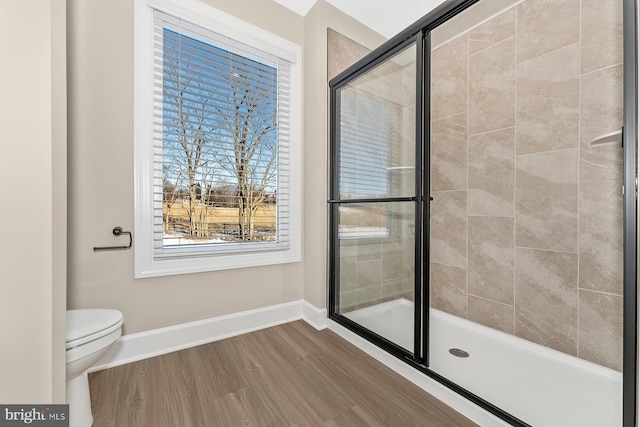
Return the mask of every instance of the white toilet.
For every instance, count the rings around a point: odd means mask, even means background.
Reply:
[[[88,427],[92,425],[93,421],[91,409],[87,370],[101,358],[121,335],[122,331],[123,316],[120,311],[108,309],[79,309],[67,311],[66,346],[66,401],[69,405],[69,413],[70,427]]]

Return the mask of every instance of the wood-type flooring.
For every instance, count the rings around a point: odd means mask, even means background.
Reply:
[[[95,427],[303,426],[414,426],[425,427],[454,426],[467,427],[475,424],[329,330],[318,331],[302,321],[289,323],[196,347],[93,373],[89,377]]]

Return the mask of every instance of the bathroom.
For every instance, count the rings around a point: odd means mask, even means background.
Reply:
[[[176,276],[134,279],[134,251],[93,252],[93,246],[122,244],[124,237],[112,237],[113,226],[134,229],[134,123],[133,50],[134,30],[133,1],[95,2],[71,0],[53,2],[21,24],[27,26],[39,19],[37,36],[49,42],[48,49],[31,68],[38,71],[26,88],[33,91],[32,104],[23,107],[32,114],[40,114],[41,128],[33,125],[33,116],[23,117],[10,112],[1,119],[3,124],[25,123],[15,128],[32,128],[42,146],[12,146],[2,158],[2,171],[10,171],[4,182],[15,181],[16,155],[46,164],[29,177],[26,185],[51,201],[43,205],[34,198],[4,188],[32,209],[5,212],[8,221],[26,227],[6,231],[3,247],[3,326],[20,322],[26,326],[4,332],[7,342],[21,343],[17,352],[3,352],[2,375],[13,385],[10,391],[2,390],[0,401],[60,402],[64,401],[64,308],[101,307],[119,309],[124,315],[124,336],[252,310],[304,301],[317,319],[326,318],[328,245],[328,161],[327,27],[372,50],[387,40],[325,1],[318,1],[304,17],[271,1],[254,3],[249,9],[240,2],[208,1],[211,5],[304,47],[304,100],[301,262]],[[19,130],[7,125],[11,139],[20,140]],[[404,24],[386,38],[405,28]]]

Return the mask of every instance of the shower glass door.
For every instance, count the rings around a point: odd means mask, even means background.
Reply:
[[[623,122],[623,89],[622,1],[590,2],[570,1],[481,1],[430,31],[430,90],[429,99],[430,147],[429,284],[430,288],[429,369],[526,423],[535,426],[622,426],[623,294],[623,153],[620,132]]]
[[[379,337],[388,345],[402,352],[413,353],[415,348],[414,336],[415,312],[413,301],[415,294],[415,243],[416,187],[415,183],[416,149],[415,139],[416,119],[416,45],[411,43],[377,64],[354,80],[338,89],[335,98],[337,109],[334,126],[333,169],[332,199],[330,203],[333,210],[333,259],[332,312],[348,322]]]
[[[637,295],[637,70],[635,6],[633,0],[449,0],[331,80],[330,318],[503,420],[515,426],[635,426],[636,401]]]

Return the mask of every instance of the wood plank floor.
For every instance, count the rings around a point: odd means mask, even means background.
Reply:
[[[95,427],[127,427],[150,426],[156,427],[251,426],[475,426],[475,424],[329,330],[317,331],[301,320],[244,335],[93,373],[89,376]]]

